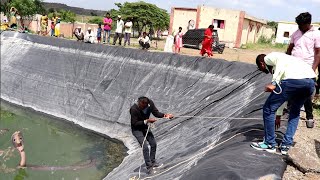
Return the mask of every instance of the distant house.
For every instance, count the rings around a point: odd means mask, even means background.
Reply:
[[[293,33],[297,30],[298,30],[298,25],[294,22],[288,22],[280,21],[282,22],[278,22],[278,25],[276,37],[276,43],[289,44],[290,42],[291,37]],[[312,24],[317,30],[320,26],[319,24]]]
[[[270,38],[275,34],[275,30],[267,27],[267,20],[259,19],[249,15],[244,11],[232,10],[228,9],[216,8],[204,6],[199,6],[196,8],[190,8],[172,7],[171,12],[170,19],[170,23],[169,34],[176,33],[179,27],[183,27],[183,32],[185,32],[189,29],[193,29],[206,28],[210,25],[213,24],[218,31],[220,40],[226,42],[233,44],[233,46],[239,48],[242,44],[253,43],[257,42],[260,36],[264,36]]]

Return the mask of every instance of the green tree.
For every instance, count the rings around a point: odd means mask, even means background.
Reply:
[[[153,4],[148,3],[141,1],[137,2],[126,2],[123,4],[119,3],[115,3],[116,6],[119,7],[119,10],[115,12],[110,11],[112,16],[115,20],[117,15],[121,15],[123,19],[129,18],[133,18],[134,27],[136,27],[140,33],[141,33],[144,28],[145,30],[148,25],[150,27],[148,28],[166,29],[169,25],[170,19],[169,15],[166,10],[160,8]]]
[[[49,8],[48,11],[48,13],[54,13],[55,11],[55,9],[53,8]]]
[[[76,14],[72,12],[69,10],[67,11],[63,10],[59,10],[58,16],[60,16],[61,20],[62,21],[67,22],[71,22],[71,23],[75,22],[76,18]]]
[[[98,24],[101,23],[101,25],[103,21],[103,17],[94,17],[94,18],[89,20],[88,23],[94,24]]]
[[[44,7],[43,8],[42,0],[1,0],[1,2],[0,11],[3,12],[8,15],[11,7],[15,7],[18,11],[19,13],[22,17],[33,16],[33,15],[38,13],[39,14],[46,13],[46,11]]]
[[[268,21],[267,24],[268,26],[273,28],[276,29],[277,29],[278,25],[278,23],[274,21]]]
[[[42,0],[12,0],[6,5],[9,5],[11,7],[15,7],[22,18],[29,18],[36,14],[42,14],[46,12],[42,4]]]
[[[90,12],[91,16],[96,16],[98,15],[94,12]]]

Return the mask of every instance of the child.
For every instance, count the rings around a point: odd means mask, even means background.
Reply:
[[[51,36],[54,36],[55,34],[55,25],[53,20],[51,23]]]
[[[97,39],[99,45],[101,42],[101,34],[102,32],[101,23],[99,23],[97,31]]]
[[[182,38],[183,34],[182,31],[182,27],[179,27],[179,31],[177,35],[175,37],[175,53],[180,53],[180,50],[182,46]]]
[[[56,37],[60,37],[60,21],[62,20],[58,17],[55,27],[55,35]]]

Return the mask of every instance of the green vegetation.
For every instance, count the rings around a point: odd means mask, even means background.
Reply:
[[[153,4],[148,3],[141,1],[137,2],[126,2],[123,4],[119,3],[115,3],[116,6],[118,6],[119,10],[114,10],[113,8],[110,12],[113,19],[117,19],[115,18],[119,15],[121,15],[123,19],[132,18],[133,20],[134,28],[141,32],[148,27],[151,29],[167,29],[169,25],[170,19],[170,17],[166,10],[160,8]]]
[[[261,36],[258,40],[258,42],[256,43],[249,43],[245,45],[242,45],[241,49],[242,48],[256,50],[272,49],[280,50],[284,52],[285,52],[288,46],[287,44],[276,43],[272,43],[275,37],[269,38],[264,37],[266,36]]]
[[[49,20],[50,19],[53,17],[53,13],[57,13],[55,14],[61,18],[61,21],[67,22],[71,22],[72,23],[76,21],[76,14],[68,10],[68,11],[63,10],[59,10],[58,12],[49,13],[48,16]]]
[[[269,21],[268,20],[267,25],[272,28],[277,29],[278,25],[278,23],[273,21]]]
[[[12,113],[1,109],[0,115],[1,119],[3,118],[8,119],[6,118],[11,118],[15,115]]]
[[[37,14],[41,14],[46,13],[46,11],[43,6],[42,4],[42,0],[9,0],[11,1],[7,1],[1,2],[1,9],[0,7],[1,12],[5,12],[3,13],[7,15],[10,13],[10,9],[11,7],[15,7],[22,18],[23,19],[30,19],[33,15]]]
[[[98,24],[101,23],[101,25],[103,21],[103,17],[96,17],[98,16],[94,17],[94,18],[89,20],[88,23],[94,24]]]

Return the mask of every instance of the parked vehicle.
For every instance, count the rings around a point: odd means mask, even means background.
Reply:
[[[184,48],[185,47],[191,47],[195,48],[202,49],[202,42],[204,38],[204,33],[206,29],[191,29],[193,30],[189,30],[183,35],[182,40]],[[212,46],[212,49],[220,54],[222,54],[224,50],[225,46],[225,44],[220,44],[219,40],[218,31],[216,30],[214,30],[213,35],[212,35],[214,39]]]

